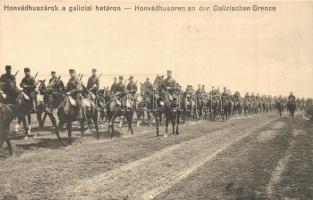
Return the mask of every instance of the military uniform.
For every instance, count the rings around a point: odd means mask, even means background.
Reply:
[[[115,81],[111,86],[111,88],[110,88],[113,93],[116,89],[116,87],[117,83]]]
[[[153,86],[149,81],[145,81],[144,86],[146,90],[144,95],[148,95],[149,96],[153,94]]]
[[[58,92],[63,93],[65,90],[63,81],[56,77],[53,77],[49,79],[49,86],[52,90],[54,92]]]
[[[87,89],[91,91],[92,93],[96,95],[98,91],[99,87],[99,78],[96,76],[91,76],[88,80],[87,85]]]
[[[172,95],[176,93],[176,85],[177,85],[175,80],[173,78],[169,77],[167,77],[164,81],[164,82],[166,89],[169,93],[170,94]]]
[[[6,74],[2,74],[0,78],[0,82],[1,81],[8,83],[10,80],[15,86],[16,84],[16,80],[15,76],[11,74],[5,73]]]
[[[66,90],[69,95],[76,100],[76,102],[78,109],[78,119],[83,119],[83,114],[82,97],[82,84],[80,80],[76,77],[71,77],[68,82]]]
[[[134,97],[134,96],[137,92],[137,87],[136,83],[133,82],[129,82],[127,85],[127,89],[130,94]]]
[[[296,99],[294,95],[289,95],[288,100],[292,102],[294,102]]]
[[[29,96],[30,100],[32,103],[34,111],[36,112],[37,104],[36,87],[36,83],[35,79],[31,76],[25,76],[22,80],[20,84],[20,87],[23,88],[23,92]]]
[[[124,84],[119,82],[117,83],[116,84],[113,91],[116,95],[120,97],[124,97],[127,92],[127,90]]]
[[[13,84],[14,87],[16,87],[16,81],[15,76],[9,73],[4,73],[6,74],[1,75],[0,80],[0,82],[4,82],[5,84],[0,89],[1,94],[3,92],[7,97],[4,96],[4,102],[7,103],[11,103],[15,100],[16,92],[11,90],[9,87],[9,84]]]

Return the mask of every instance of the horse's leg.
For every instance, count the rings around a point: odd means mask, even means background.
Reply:
[[[98,119],[98,113],[96,110],[93,115],[94,116],[92,116],[96,131],[97,137],[98,140],[99,138],[99,134]]]
[[[124,118],[125,117],[121,116],[120,122],[118,127],[121,128],[123,124]]]
[[[63,146],[67,146],[67,144],[65,144],[60,135],[60,131],[63,126],[65,123],[64,121],[60,120],[58,126],[55,127],[55,133],[60,142]]]
[[[141,114],[142,116],[141,111],[137,111],[137,127],[141,126],[140,125],[141,119]]]
[[[176,118],[177,116],[176,123],[176,135],[179,135],[179,124],[180,120],[181,112],[178,112]]]
[[[111,125],[111,129],[112,133],[111,134],[111,138],[115,137],[114,136],[114,123],[116,116],[112,116],[110,123]]]
[[[21,116],[21,118],[25,132],[25,136],[26,135],[24,139],[28,139],[29,134],[29,130],[27,125],[26,118],[24,115],[22,118]]]
[[[72,122],[68,122],[67,125],[68,135],[69,139],[68,140],[68,144],[66,145],[71,145],[72,143]]]
[[[45,113],[45,116],[48,116],[54,128],[55,127],[57,126],[56,120],[52,113]]]
[[[158,117],[159,113],[157,113],[155,114],[156,126],[156,135],[159,136],[159,115]]]
[[[130,130],[132,135],[133,135],[132,122],[134,111],[130,111],[128,115],[130,116],[127,117],[128,125],[128,129]]]
[[[41,117],[42,115],[42,113],[38,112],[36,114],[37,120],[39,124],[39,129],[43,128],[43,122]]]
[[[81,139],[83,139],[84,133],[84,126],[85,120],[80,120],[80,129],[81,135]]]
[[[166,110],[165,117],[165,133],[169,132],[168,131],[168,127],[169,119],[168,113]]]
[[[149,111],[147,111],[148,120],[149,124],[149,127],[151,127],[151,112]]]
[[[4,140],[6,141],[9,153],[10,156],[13,155],[13,150],[9,137],[8,139],[8,135],[7,138]]]
[[[47,116],[49,116],[50,113],[44,112],[44,115],[42,119],[42,125],[44,126],[45,121]],[[49,117],[50,119],[51,121],[51,117]],[[53,123],[52,120],[51,122]]]
[[[175,130],[176,116],[176,112],[171,112],[171,116],[172,130],[172,136],[176,135],[175,134]]]

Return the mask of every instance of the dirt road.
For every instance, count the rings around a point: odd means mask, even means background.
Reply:
[[[15,156],[11,158],[0,159],[0,198],[10,198],[15,196],[19,199],[313,199],[313,183],[312,179],[313,169],[313,125],[299,117],[292,120],[285,117],[280,118],[272,115],[260,115],[248,118],[235,119],[225,122],[214,122],[202,121],[183,127],[181,137],[155,137],[155,129],[146,127],[136,128],[135,136],[130,136],[126,133],[126,129],[122,129],[119,137],[112,139],[105,137],[97,141],[93,134],[89,134],[81,144],[77,139],[72,146],[64,148],[59,145],[53,134],[44,131],[41,136],[27,140],[13,140]]]

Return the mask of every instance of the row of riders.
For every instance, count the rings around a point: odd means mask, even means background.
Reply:
[[[36,81],[37,74],[33,78],[29,68],[24,69],[25,76],[20,83],[21,90],[17,89],[15,76],[11,72],[11,66],[5,66],[6,73],[1,76],[0,81],[0,104],[1,124],[3,124],[0,131],[4,133],[2,139],[0,137],[0,146],[1,148],[3,141],[7,141],[10,150],[10,146],[8,137],[9,127],[13,119],[16,118],[22,122],[27,136],[29,134],[30,116],[31,113],[36,113],[39,125],[42,129],[44,121],[42,115],[49,117],[55,129],[55,133],[62,144],[66,146],[72,142],[72,123],[78,121],[80,125],[80,130],[83,137],[85,127],[85,123],[89,126],[93,122],[99,139],[99,132],[98,123],[99,119],[106,119],[108,123],[108,131],[114,137],[114,122],[117,117],[123,117],[127,122],[129,131],[133,134],[132,124],[134,112],[137,112],[137,126],[141,122],[145,112],[147,113],[149,121],[149,125],[151,125],[152,117],[156,125],[156,134],[159,135],[159,127],[162,120],[162,116],[165,116],[165,130],[168,131],[168,125],[171,121],[173,135],[179,135],[179,125],[181,118],[184,123],[193,119],[198,119],[202,118],[216,120],[220,118],[224,120],[228,119],[233,115],[241,115],[242,111],[246,115],[256,114],[260,112],[268,112],[276,109],[281,112],[287,105],[304,104],[304,100],[296,99],[292,93],[288,96],[288,101],[282,97],[261,96],[247,93],[243,99],[238,91],[233,94],[225,87],[223,92],[213,87],[210,92],[206,93],[204,85],[199,85],[196,91],[189,84],[184,92],[183,88],[172,77],[172,71],[168,69],[166,77],[157,75],[152,85],[148,77],[144,83],[140,83],[140,93],[138,94],[137,82],[135,82],[133,76],[130,76],[127,83],[122,76],[115,78],[111,88],[106,87],[100,90],[99,83],[100,76],[97,75],[97,70],[92,68],[92,76],[89,78],[86,86],[81,82],[82,74],[77,75],[74,69],[69,70],[70,78],[66,85],[61,81],[61,76],[57,76],[55,71],[51,71],[51,78],[47,84],[42,80]],[[68,139],[61,138],[60,131],[65,124],[68,132]],[[53,112],[51,112],[56,109],[58,124]],[[37,99],[38,92],[44,99]]]

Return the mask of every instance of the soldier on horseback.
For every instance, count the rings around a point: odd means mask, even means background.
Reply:
[[[6,98],[7,96],[10,97],[14,95],[15,94],[11,94],[12,91],[9,90],[9,88],[7,88],[9,84],[13,84],[14,87],[16,87],[16,81],[15,76],[11,74],[11,67],[10,65],[6,65],[5,67],[6,73],[1,75],[0,80],[0,82],[2,82],[4,83],[3,87],[0,88],[0,93],[4,98],[6,103],[13,103],[11,102],[10,102],[10,98]]]
[[[177,86],[176,82],[172,77],[172,72],[171,70],[167,70],[167,76],[164,80],[164,82],[165,88],[169,95],[169,99],[171,102],[174,98],[173,96],[175,95],[177,90]]]
[[[144,83],[145,90],[145,94],[143,95],[151,96],[153,93],[153,87],[152,83],[151,83],[149,78],[146,78],[146,81]]]
[[[124,99],[125,95],[127,94],[127,90],[124,83],[123,82],[123,76],[119,76],[119,82],[117,83],[116,84],[112,91],[116,96],[117,97],[119,97],[116,100],[117,104],[123,109],[125,104]]]
[[[117,79],[118,78],[114,77],[114,81],[112,85],[111,86],[110,90],[112,91],[110,92],[114,92],[115,90],[116,84],[117,86]]]
[[[50,87],[50,89],[54,92],[58,92],[63,93],[65,90],[64,84],[62,80],[60,79],[60,75],[58,78],[55,71],[51,71],[51,78],[49,79],[49,83],[48,87]]]
[[[35,77],[34,79],[31,75],[30,69],[28,68],[24,68],[25,77],[22,80],[20,84],[20,86],[23,90],[24,93],[29,97],[33,107],[33,109],[36,113],[37,105],[37,99],[36,84]]]
[[[76,77],[76,73],[74,69],[70,69],[69,71],[70,75],[70,78],[67,84],[66,92],[71,98],[75,99],[78,110],[78,120],[84,119],[83,118],[83,114],[82,97],[82,84],[80,80]]]
[[[87,84],[87,90],[88,90],[94,94],[95,95],[97,95],[99,88],[99,78],[97,76],[97,71],[96,69],[92,69],[92,73],[91,77],[89,77]]]
[[[295,102],[296,98],[291,91],[290,94],[288,97],[289,102]]]
[[[7,82],[10,81],[15,85],[16,85],[16,80],[15,76],[11,74],[11,67],[10,65],[6,65],[5,68],[6,73],[1,75],[0,80],[1,81]]]
[[[133,79],[133,76],[130,76],[129,79],[129,83],[127,85],[127,89],[130,95],[134,98],[136,94],[138,89],[136,84]]]

